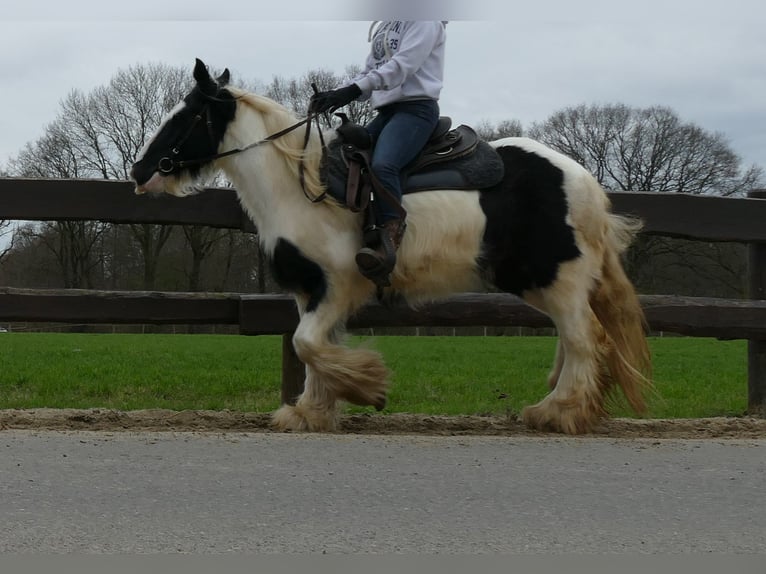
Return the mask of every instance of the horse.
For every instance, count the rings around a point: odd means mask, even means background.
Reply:
[[[513,294],[550,317],[557,330],[558,339],[546,397],[521,411],[522,421],[533,430],[571,434],[589,433],[609,415],[607,406],[619,390],[636,414],[645,412],[645,395],[650,386],[651,359],[646,338],[646,321],[636,293],[622,266],[621,256],[640,228],[641,221],[611,213],[609,199],[598,181],[577,162],[529,138],[506,138],[488,143],[504,161],[503,179],[491,187],[469,190],[441,189],[406,194],[403,199],[408,224],[384,300],[394,297],[413,306],[455,293],[490,288]],[[259,240],[279,285],[294,295],[300,318],[292,340],[297,357],[305,364],[305,387],[295,404],[284,404],[271,415],[276,429],[327,432],[337,430],[342,402],[382,409],[386,406],[389,372],[380,354],[371,348],[347,345],[344,328],[349,317],[379,296],[378,287],[359,273],[353,257],[362,245],[362,215],[324,197],[325,187],[320,171],[325,146],[336,134],[293,129],[304,122],[275,101],[232,85],[228,69],[215,78],[198,58],[193,71],[194,87],[164,118],[155,134],[143,145],[130,172],[137,193],[166,193],[180,197],[198,191],[209,176],[220,171],[233,183],[242,206],[257,226]]]

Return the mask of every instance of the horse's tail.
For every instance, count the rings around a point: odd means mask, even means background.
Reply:
[[[647,323],[637,295],[622,266],[620,256],[631,243],[643,224],[640,220],[609,213],[601,278],[590,298],[590,305],[605,331],[608,341],[608,348],[605,358],[611,380],[605,387],[619,385],[631,407],[638,413],[644,413],[646,409],[644,395],[651,386],[651,357],[646,337]]]

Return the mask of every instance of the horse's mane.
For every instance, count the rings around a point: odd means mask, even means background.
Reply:
[[[307,194],[311,197],[319,197],[324,191],[324,186],[321,181],[319,171],[320,164],[322,157],[322,150],[317,133],[312,132],[309,142],[304,151],[305,126],[302,126],[272,141],[273,146],[282,154],[290,171],[298,178],[301,160],[304,165],[304,183]],[[261,116],[268,134],[273,134],[294,124],[299,120],[285,107],[273,100],[263,96],[237,88],[227,87],[235,98],[257,111]]]

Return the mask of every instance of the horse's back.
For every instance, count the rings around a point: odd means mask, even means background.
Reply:
[[[507,148],[512,148],[536,155],[549,161],[552,165],[556,166],[565,171],[576,171],[580,170],[587,173],[587,170],[574,160],[568,156],[556,150],[537,140],[526,137],[507,137],[489,142],[490,145],[496,149]]]

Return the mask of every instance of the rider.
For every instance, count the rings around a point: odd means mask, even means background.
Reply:
[[[371,47],[363,72],[348,85],[335,90],[320,92],[313,96],[310,109],[314,113],[333,111],[357,99],[369,99],[377,114],[366,127],[375,145],[371,162],[372,171],[391,197],[376,197],[374,203],[377,227],[380,232],[380,245],[376,248],[365,247],[357,253],[355,259],[361,273],[380,286],[390,285],[389,276],[395,265],[397,251],[406,227],[404,211],[401,207],[402,189],[401,170],[421,152],[437,124],[440,115],[438,100],[442,88],[447,21],[387,21],[372,23],[368,37]]]

